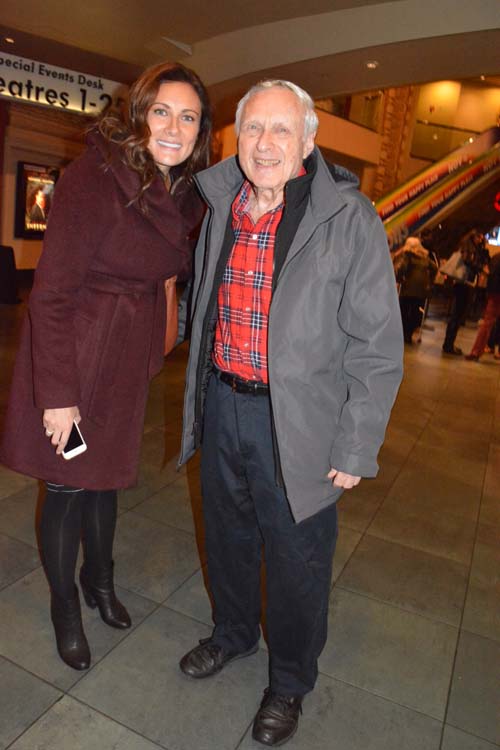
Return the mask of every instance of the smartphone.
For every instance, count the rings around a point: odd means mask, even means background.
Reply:
[[[69,460],[77,456],[86,450],[87,446],[83,438],[78,425],[74,422],[68,441],[62,453],[63,459]]]

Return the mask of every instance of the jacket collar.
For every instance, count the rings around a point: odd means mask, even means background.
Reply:
[[[325,221],[342,209],[347,204],[341,189],[346,186],[354,187],[357,183],[357,178],[346,170],[335,168],[330,169],[316,146],[304,163],[307,174],[290,180],[285,187],[286,202],[294,204],[302,201],[306,192],[310,193],[310,208],[313,219],[319,223]],[[230,204],[241,187],[245,178],[236,156],[232,156],[197,174],[195,179],[205,200],[213,208],[219,204]]]
[[[139,175],[124,162],[120,146],[104,138],[95,128],[87,136],[87,142],[89,146],[97,151],[99,158],[102,162],[103,169],[111,171],[123,194],[124,198],[123,203],[131,210],[138,210],[151,225],[168,241],[169,245],[175,247],[179,253],[188,257],[190,249],[186,241],[187,236],[199,222],[201,217],[200,206],[194,211],[184,192],[178,202],[166,189],[159,173],[144,195],[145,212],[140,207],[135,199],[140,189],[140,182]]]

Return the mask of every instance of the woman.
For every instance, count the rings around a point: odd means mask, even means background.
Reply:
[[[0,458],[10,468],[46,481],[47,491],[40,527],[42,556],[51,591],[51,613],[60,657],[75,670],[89,668],[90,651],[82,626],[78,590],[74,583],[77,554],[82,536],[84,559],[79,579],[88,606],[98,607],[102,618],[111,627],[126,628],[131,624],[128,613],[114,594],[112,550],[117,511],[117,489],[135,484],[149,380],[163,367],[166,310],[164,283],[189,269],[195,231],[202,217],[203,207],[192,186],[192,174],[208,165],[211,127],[210,109],[206,91],[198,77],[180,64],[161,64],[146,71],[132,87],[124,115],[107,114],[89,134],[87,151],[67,168],[56,189],[42,254],[36,275],[17,359]],[[78,423],[88,449],[70,461],[61,456],[74,422]]]
[[[470,297],[470,290],[474,285],[477,275],[484,265],[481,261],[482,248],[484,248],[484,235],[473,228],[461,239],[457,249],[443,266],[440,271],[453,281],[452,294],[452,307],[446,330],[445,337],[442,347],[443,353],[462,357],[463,352],[460,347],[454,346],[459,327],[464,324]]]
[[[396,278],[401,287],[399,297],[405,343],[412,344],[412,334],[418,328],[422,319],[422,313],[426,300],[430,296],[432,289],[432,284],[437,273],[438,268],[435,262],[431,259],[428,251],[423,246],[417,237],[408,237],[404,246],[395,258],[396,264]]]
[[[487,302],[482,324],[479,329],[470,353],[464,359],[471,361],[478,361],[484,351],[491,333],[499,318],[500,314],[500,252],[492,257],[489,264],[489,268],[487,288]],[[499,359],[498,354],[495,354],[495,359]],[[494,347],[495,349],[495,341],[493,341]],[[496,335],[498,340],[498,331]]]

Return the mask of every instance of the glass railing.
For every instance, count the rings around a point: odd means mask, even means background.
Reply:
[[[480,132],[477,131],[459,128],[446,125],[432,123],[425,120],[417,120],[415,124],[411,153],[411,157],[433,161],[437,161],[452,151],[464,145],[468,142],[472,143]]]
[[[379,128],[380,117],[384,94],[382,91],[374,91],[361,94],[349,95],[340,95],[326,99],[316,100],[315,105],[318,109],[351,122],[359,125],[373,131],[378,132]]]

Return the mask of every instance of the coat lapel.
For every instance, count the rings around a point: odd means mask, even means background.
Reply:
[[[318,148],[316,146],[314,154],[317,160],[317,170],[311,185],[310,195],[306,210],[291,244],[284,263],[280,273],[280,279],[284,270],[291,260],[303,250],[318,227],[343,209],[346,203],[331,174]]]
[[[308,204],[304,215],[290,246],[287,256],[280,273],[280,277],[290,261],[304,249],[318,226],[327,221],[344,207],[346,203],[319,150],[315,146],[314,157],[317,161],[316,173],[312,181]],[[197,175],[196,180],[204,198],[213,210],[213,220],[218,223],[208,228],[208,232],[213,232],[213,236],[223,236],[225,223],[232,202],[242,184],[244,177],[236,157],[231,157]],[[223,226],[218,224],[223,213]]]
[[[111,171],[124,196],[124,204],[131,210],[136,211],[162,235],[172,249],[187,258],[190,254],[190,244],[187,240],[192,229],[201,220],[196,211],[189,222],[176,204],[175,200],[165,188],[162,177],[159,173],[143,196],[145,211],[143,211],[135,199],[140,189],[140,176],[123,162],[121,150],[117,144],[108,141],[96,131],[92,131],[87,138],[89,145],[93,146],[100,153],[104,163],[103,167]]]

